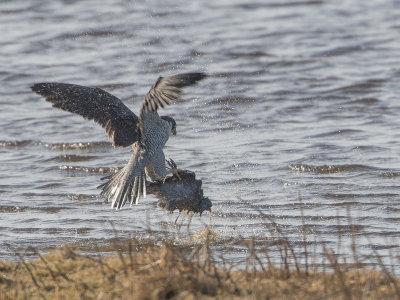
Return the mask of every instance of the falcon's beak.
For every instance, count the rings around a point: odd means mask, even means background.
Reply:
[[[174,135],[175,137],[176,133],[176,127],[173,127],[171,132],[173,136]]]

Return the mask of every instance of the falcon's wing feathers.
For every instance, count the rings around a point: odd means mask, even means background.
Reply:
[[[138,124],[138,118],[121,100],[107,92],[99,88],[93,88],[73,84],[59,83],[39,83],[34,85],[30,88],[35,92],[46,98],[46,100],[52,103],[54,107],[67,111],[81,115],[86,119],[95,121],[105,128],[109,138],[113,141],[113,145],[117,147],[126,147],[132,144],[139,139]]]
[[[151,111],[155,112],[159,107],[163,107],[172,103],[179,95],[183,87],[195,84],[198,81],[207,76],[203,73],[183,73],[181,74],[174,75],[163,77],[159,77],[157,81],[146,95],[142,103],[140,113],[140,118],[142,118],[147,111]]]
[[[137,205],[141,193],[145,198],[146,194],[146,177],[144,169],[148,161],[149,155],[145,148],[138,142],[133,145],[131,157],[126,166],[111,176],[105,177],[108,180],[97,188],[102,188],[101,194],[106,196],[107,199],[112,199],[111,208],[120,209],[129,200],[132,206],[134,200]]]

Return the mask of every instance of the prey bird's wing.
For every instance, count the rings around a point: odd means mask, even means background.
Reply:
[[[109,139],[113,141],[113,145],[117,147],[126,147],[139,140],[138,118],[121,100],[107,92],[99,88],[93,88],[73,84],[59,83],[37,83],[30,88],[35,92],[46,98],[46,100],[52,103],[54,107],[78,114],[89,120],[93,120],[100,124],[107,132]]]
[[[137,142],[132,146],[132,154],[130,159],[124,168],[123,168],[113,175],[106,177],[107,181],[98,187],[102,189],[101,195],[105,195],[107,199],[111,199],[111,208],[120,209],[128,200],[132,206],[133,202],[137,204],[141,193],[145,198],[146,194],[146,177],[144,168],[148,161],[149,156],[147,150],[143,147],[141,143]]]
[[[163,107],[170,104],[177,99],[180,94],[183,87],[195,84],[198,81],[208,76],[204,73],[181,73],[183,74],[171,75],[172,76],[159,77],[155,84],[151,88],[149,92],[146,95],[141,105],[140,114],[140,119],[144,118],[147,112],[156,112],[159,107]]]

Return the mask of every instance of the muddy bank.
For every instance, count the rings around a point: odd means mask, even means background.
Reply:
[[[288,269],[283,262],[278,266],[261,262],[255,253],[250,252],[246,270],[235,270],[228,264],[224,267],[217,267],[213,262],[213,257],[222,253],[210,253],[208,243],[191,249],[178,248],[167,242],[161,245],[135,240],[125,241],[124,250],[116,246],[115,254],[108,257],[83,255],[80,251],[67,246],[53,250],[45,255],[37,254],[37,258],[29,260],[19,253],[17,262],[0,261],[0,299],[398,299],[400,295],[399,290],[400,280],[382,271],[375,271],[368,269],[354,269],[337,265],[332,261],[333,272],[318,272],[312,268]]]

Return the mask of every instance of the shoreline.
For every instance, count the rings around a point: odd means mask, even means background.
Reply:
[[[84,254],[73,246],[65,246],[51,250],[46,254],[42,254],[32,248],[26,249],[35,253],[36,258],[26,258],[23,254],[17,253],[18,261],[0,261],[0,299],[400,299],[400,278],[393,275],[381,264],[378,271],[360,264],[341,264],[338,256],[328,249],[325,254],[331,270],[321,271],[311,265],[303,265],[289,266],[290,256],[290,248],[282,252],[281,263],[274,263],[260,256],[253,246],[250,239],[242,242],[248,242],[248,255],[245,269],[236,271],[232,264],[227,263],[222,266],[214,262],[214,257],[222,257],[228,253],[213,253],[210,249],[210,242],[213,232],[206,228],[205,233],[205,242],[201,245],[189,249],[177,246],[171,242],[165,241],[160,245],[148,240],[131,239],[122,241],[123,245],[115,243],[112,255],[93,255]]]

